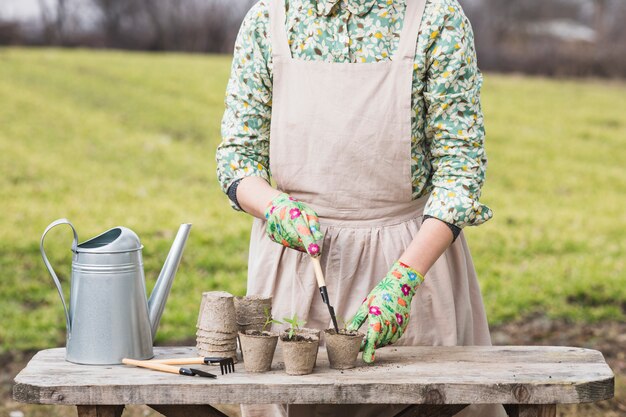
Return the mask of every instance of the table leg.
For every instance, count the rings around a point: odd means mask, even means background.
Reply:
[[[394,416],[397,417],[450,417],[456,414],[465,408],[468,405],[458,404],[442,405],[420,404],[410,406]]]
[[[514,405],[505,405],[505,408],[509,416],[510,417],[556,417],[556,405],[542,405],[520,404],[516,404]]]
[[[124,405],[77,405],[78,417],[121,417],[124,409]]]
[[[228,417],[227,415],[209,405],[147,405],[151,408],[167,417]]]

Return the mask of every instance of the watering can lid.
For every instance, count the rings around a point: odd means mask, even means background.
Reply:
[[[75,251],[77,252],[106,253],[125,252],[139,250],[142,248],[139,238],[133,231],[125,227],[119,226],[109,230],[78,245]]]

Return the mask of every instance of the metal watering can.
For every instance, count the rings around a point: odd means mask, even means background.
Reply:
[[[48,225],[41,238],[40,249],[45,264],[55,283],[65,311],[67,331],[66,348],[66,361],[82,364],[120,364],[123,358],[148,359],[153,357],[153,341],[191,228],[191,224],[182,224],[179,229],[150,297],[147,300],[140,239],[132,230],[124,227],[115,227],[80,244],[74,226],[66,219],[59,219]],[[72,228],[73,234],[69,310],[66,304],[60,282],[45,253],[44,240],[47,233],[53,228],[65,223]]]

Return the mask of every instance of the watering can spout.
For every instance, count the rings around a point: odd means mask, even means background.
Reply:
[[[187,223],[181,225],[163,266],[151,295],[148,301],[148,306],[152,337],[154,339],[165,305],[168,296],[181,259],[184,248],[192,225]]]

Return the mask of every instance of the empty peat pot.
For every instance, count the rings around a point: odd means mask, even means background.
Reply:
[[[212,291],[202,293],[202,300],[197,322],[196,341],[196,350],[199,356],[209,357],[232,358],[236,363],[237,359],[236,350],[237,330],[236,317],[234,303],[232,294],[222,291]]]
[[[303,375],[310,374],[313,370],[316,360],[319,344],[319,337],[314,330],[306,329],[301,329],[290,339],[287,332],[283,332],[280,337],[283,359],[286,373],[290,375]]]
[[[251,296],[239,297],[235,297],[234,302],[237,324],[239,332],[244,332],[247,330],[253,330],[262,331],[268,315],[271,317],[271,309],[272,297],[265,297],[257,295],[249,295]]]
[[[345,332],[341,329],[339,334],[333,329],[328,329],[324,331],[326,346],[330,367],[334,369],[348,369],[356,367],[356,361],[364,334],[359,332],[349,333]]]
[[[248,330],[244,332],[239,332],[239,337],[242,353],[244,360],[245,371],[255,373],[266,372],[270,370],[278,339],[278,334],[274,332]]]

